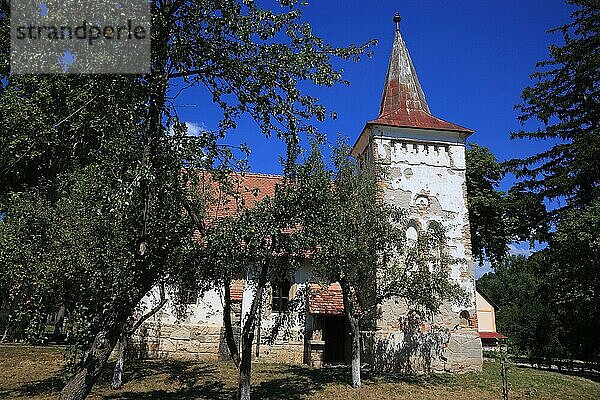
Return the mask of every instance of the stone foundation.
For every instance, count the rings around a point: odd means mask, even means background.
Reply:
[[[218,360],[220,338],[221,334],[221,327],[212,325],[203,325],[203,326],[191,325],[152,324],[145,324],[134,336],[132,342],[135,352],[139,357],[160,358],[170,358],[186,360],[195,359]]]
[[[444,368],[445,371],[460,373],[467,372],[477,372],[481,371],[483,362],[483,356],[481,340],[477,331],[465,331],[452,334],[445,350],[445,354],[446,360]]]
[[[375,372],[391,372],[407,374],[417,374],[433,372],[448,372],[457,373],[481,371],[483,361],[482,348],[478,333],[474,330],[463,330],[455,332],[418,331],[414,332],[391,331],[387,332],[375,331],[361,332],[363,347],[362,360],[370,365]]]
[[[363,350],[361,358],[376,372],[415,374],[434,372],[446,372],[459,373],[480,371],[483,363],[481,340],[475,329],[462,329],[452,332],[421,329],[413,332],[404,332],[397,330],[361,332]],[[198,326],[188,325],[145,324],[132,339],[133,351],[136,356],[144,358],[167,358],[185,360],[194,360],[229,361],[229,354],[225,341],[222,327],[211,325]],[[317,368],[322,367],[325,342],[317,338],[306,341],[277,339],[271,344],[264,337],[258,349],[260,361],[293,364],[305,363]],[[255,342],[253,349],[253,355],[257,350]]]
[[[261,345],[259,352],[259,359],[263,361],[278,363],[295,364],[302,364],[304,361],[304,342],[288,341],[280,341],[282,342],[277,342],[272,345]]]
[[[152,323],[144,325],[132,338],[132,344],[134,355],[143,358],[167,358],[185,360],[201,360],[230,361],[229,351],[226,344],[223,327],[214,325],[186,325],[156,324]],[[304,360],[304,341],[290,340],[276,340],[274,344],[269,344],[265,338],[259,348],[259,358],[264,361],[294,364],[302,364]],[[234,335],[239,344],[239,327],[234,326]],[[253,354],[256,354],[256,342],[253,349]]]

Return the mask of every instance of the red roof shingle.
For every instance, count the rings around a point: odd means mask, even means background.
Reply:
[[[479,332],[479,334],[480,338],[485,339],[492,339],[496,338],[497,339],[506,339],[507,337],[497,332]]]
[[[235,215],[243,208],[253,208],[255,205],[266,197],[271,197],[274,195],[276,186],[283,182],[283,177],[278,175],[272,175],[248,172],[244,174],[232,173],[228,178],[232,186],[229,191],[226,190],[207,173],[201,178],[201,182],[208,182],[203,190],[211,192],[208,194],[212,201],[207,216],[209,220]]]
[[[230,290],[230,293],[231,301],[235,303],[236,302],[242,302],[244,289],[242,288],[244,287],[233,287],[233,284]]]
[[[446,121],[432,115],[428,105],[411,58],[405,43],[397,26],[392,49],[379,114],[377,119],[370,121],[369,124],[428,129],[473,133],[470,129]]]
[[[339,283],[334,283],[325,288],[317,284],[310,284],[310,290],[308,302],[309,313],[313,314],[336,315],[344,315],[344,308],[342,291]]]

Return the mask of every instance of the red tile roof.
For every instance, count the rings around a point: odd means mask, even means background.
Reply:
[[[497,332],[479,332],[479,334],[480,338],[485,339],[506,339],[507,337]]]
[[[198,194],[208,200],[208,209],[205,220],[208,224],[217,219],[238,214],[244,208],[252,208],[267,196],[271,197],[274,195],[276,186],[284,181],[282,176],[256,173],[233,173],[228,176],[228,182],[232,185],[226,189],[208,172],[198,172],[198,181],[195,186]],[[196,229],[193,234],[194,240],[198,241],[202,241],[200,232]],[[188,180],[187,186],[189,191],[192,182]]]
[[[283,176],[254,173],[249,173],[242,174],[233,173],[229,176],[229,180],[232,184],[231,190],[235,195],[229,192],[222,187],[208,174],[202,177],[201,181],[210,182],[205,189],[209,191],[209,197],[213,200],[207,215],[209,220],[237,214],[243,208],[251,208],[266,197],[272,197],[275,192],[276,185],[282,183]]]
[[[328,286],[328,288],[324,288],[318,284],[310,284],[310,290],[308,302],[309,313],[313,314],[336,315],[343,315],[344,313],[343,297],[341,288],[339,283],[335,283]]]
[[[378,118],[369,122],[370,125],[379,125],[401,127],[417,128],[435,130],[462,132],[473,133],[473,131],[455,124],[451,123],[419,110],[409,110],[399,105],[402,109],[391,113],[379,116]]]

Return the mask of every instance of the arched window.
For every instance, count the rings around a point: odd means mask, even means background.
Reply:
[[[459,316],[460,322],[460,326],[463,327],[467,327],[471,326],[471,324],[470,315],[468,311],[464,310],[462,311],[461,311]]]
[[[415,242],[418,238],[418,232],[414,226],[409,226],[406,232],[406,238],[409,240],[415,240]]]
[[[420,231],[420,225],[417,221],[413,220],[411,220],[408,224],[406,231],[406,238],[410,241],[415,241],[418,239]]]

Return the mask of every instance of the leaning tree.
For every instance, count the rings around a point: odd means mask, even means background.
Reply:
[[[16,279],[2,282],[1,287],[11,295],[10,310],[27,310],[17,316],[26,320],[57,307],[56,299],[68,305],[75,324],[76,353],[73,374],[60,396],[65,399],[82,399],[88,395],[141,298],[160,281],[173,276],[181,265],[194,265],[197,244],[192,238],[193,229],[203,232],[204,200],[190,195],[188,180],[182,176],[181,169],[211,169],[232,155],[218,144],[244,114],[254,119],[263,134],[281,138],[293,149],[302,135],[315,133],[312,122],[326,118],[326,110],[316,99],[300,89],[302,81],[328,87],[344,81],[340,71],[332,66],[332,59],[357,60],[369,45],[335,48],[313,34],[309,25],[302,21],[298,1],[275,1],[272,8],[262,8],[252,1],[231,0],[221,1],[151,1],[152,27],[151,73],[141,76],[14,76],[8,71],[8,30],[9,2],[3,1],[0,6],[2,37],[2,89],[0,95],[1,128],[0,155],[2,214],[0,268]],[[190,137],[177,115],[173,97],[180,86],[206,91],[223,114],[216,130]],[[47,288],[45,299],[34,299],[40,288]],[[26,220],[36,214],[42,217],[31,226]]]

